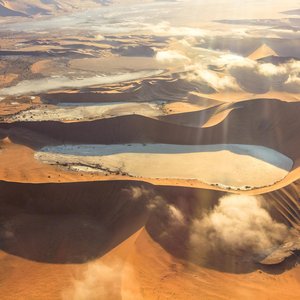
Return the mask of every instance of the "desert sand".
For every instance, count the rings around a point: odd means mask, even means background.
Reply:
[[[196,1],[139,1],[134,0],[106,1],[8,1],[0,1],[0,282],[0,299],[118,300],[217,299],[228,300],[253,299],[298,300],[300,292],[300,135],[299,3],[295,1],[252,1],[248,2],[215,0],[208,3]]]

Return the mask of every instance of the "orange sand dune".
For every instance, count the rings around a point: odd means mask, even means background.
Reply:
[[[165,253],[163,249],[150,238],[146,231],[142,231],[135,243],[135,246],[128,260],[135,270],[135,275],[144,299],[188,299],[261,299],[298,299],[298,293],[300,292],[299,279],[300,269],[298,267],[287,272],[281,275],[273,275],[258,271],[248,274],[228,274],[186,264]],[[146,254],[142,249],[147,249]],[[154,290],[153,286],[157,287]]]
[[[203,128],[196,127],[202,115],[205,116],[207,110],[163,117],[157,120],[135,115],[85,122],[73,123],[51,122],[29,122],[1,123],[0,129],[8,130],[7,134],[16,138],[26,139],[29,144],[35,141],[29,135],[36,134],[43,135],[45,140],[41,145],[46,145],[48,139],[61,143],[111,144],[116,143],[158,143],[202,145],[207,144],[254,144],[271,148],[286,155],[295,161],[299,158],[297,147],[299,140],[297,133],[300,123],[297,112],[299,107],[299,103],[290,103],[268,99],[257,99],[234,104],[227,108],[238,108],[231,111],[227,117],[214,126]],[[179,125],[190,118],[195,121],[195,127]],[[19,133],[24,130],[29,133],[23,138]],[[174,123],[166,122],[174,118]],[[215,109],[211,107],[208,111]]]
[[[65,264],[35,262],[31,259],[25,259],[2,252],[0,256],[3,266],[0,276],[5,281],[5,285],[0,286],[0,294],[3,299],[15,299],[19,297],[34,299],[46,298],[51,299],[71,299],[76,296],[80,299],[100,299],[105,296],[112,300],[127,299],[184,299],[188,297],[195,300],[200,298],[211,299],[264,299],[268,297],[272,299],[297,299],[299,291],[300,270],[298,266],[284,272],[277,273],[273,270],[265,271],[258,269],[248,273],[241,274],[229,273],[202,267],[174,257],[169,253],[148,234],[147,229],[141,228],[103,256],[82,264],[69,263]],[[43,230],[42,224],[48,220],[49,212],[45,214],[50,209],[55,216],[61,200],[54,198],[54,202],[47,201],[42,204],[39,199],[32,199],[31,206],[26,206],[26,195],[33,195],[47,197],[53,194],[55,187],[42,187],[25,185],[22,187],[10,184],[14,192],[9,194],[15,209],[1,209],[3,215],[4,210],[8,214],[15,213],[18,206],[31,210],[35,210],[36,214],[42,214],[38,219],[31,214],[30,219],[18,218],[24,230],[29,230],[28,235],[37,227],[29,227],[28,219],[37,222],[39,230]],[[80,209],[80,213],[76,218],[80,223],[83,205],[87,207],[86,211],[96,211],[93,207],[99,205],[99,195],[97,201],[89,201],[89,207],[80,200],[83,195],[92,195],[98,189],[102,189],[101,199],[110,202],[109,196],[113,195],[114,199],[118,199],[120,188],[125,188],[131,185],[120,183],[118,189],[118,184],[91,185],[81,190],[73,187],[67,188],[60,184],[57,191],[61,198],[65,198],[63,206],[59,208],[59,214]],[[188,197],[192,195],[190,191],[181,191],[170,187],[159,192],[169,193],[170,198],[176,195]],[[213,197],[214,193],[209,196],[204,190],[195,190],[195,195]],[[35,243],[30,252],[20,248],[25,255],[30,255],[35,248],[40,248],[39,243]],[[118,211],[117,201],[114,206],[109,205],[109,209]],[[64,234],[65,225],[61,222],[60,234]],[[48,236],[34,234],[42,241]],[[36,283],[32,289],[27,288],[32,282]],[[18,198],[14,198],[14,193],[22,195]],[[76,200],[71,198],[79,192]],[[50,253],[56,249],[50,247]],[[268,285],[274,286],[271,290]],[[62,249],[67,249],[65,244]],[[141,221],[147,222],[147,218]]]
[[[259,60],[259,59],[268,57],[273,56],[278,56],[278,54],[272,49],[268,46],[268,45],[264,44],[261,46],[248,56],[248,58],[255,60]]]
[[[252,100],[229,105],[227,109],[235,108],[223,119],[217,114],[209,120],[220,122],[213,126],[205,128],[188,127],[176,124],[194,119],[196,123],[201,119],[201,115],[205,116],[207,111],[215,110],[215,108],[190,113],[173,115],[165,118],[176,118],[174,124],[137,116],[129,116],[89,122],[71,123],[49,122],[20,122],[0,125],[4,129],[2,137],[9,136],[13,142],[3,141],[1,156],[4,162],[1,169],[1,178],[8,181],[35,182],[47,182],[51,181],[58,182],[93,180],[104,180],[116,178],[121,180],[128,177],[119,175],[111,175],[107,176],[80,172],[79,173],[62,170],[56,166],[47,166],[34,159],[34,150],[49,145],[75,143],[97,144],[130,143],[134,142],[141,143],[201,144],[220,144],[224,143],[260,145],[271,148],[286,155],[294,161],[293,170],[282,180],[274,185],[254,190],[250,192],[256,194],[274,190],[285,186],[299,179],[299,156],[297,151],[299,142],[298,132],[300,125],[298,115],[298,103],[290,103],[268,99],[269,100]],[[137,179],[160,184],[170,184],[211,188],[215,188],[194,180],[157,179],[141,178]],[[15,169],[10,168],[9,161],[16,161]],[[20,156],[24,159],[19,161],[14,158]],[[106,132],[100,136],[98,132]],[[21,144],[30,146],[28,147],[19,145]]]
[[[150,221],[141,208],[143,194],[139,191],[153,191],[174,205],[177,205],[188,212],[195,205],[203,209],[212,205],[223,193],[205,190],[168,187],[156,187],[138,183],[133,185],[127,181],[119,182],[56,184],[37,185],[31,184],[0,183],[1,193],[6,196],[1,201],[1,217],[5,225],[6,233],[2,228],[0,233],[4,242],[1,246],[0,258],[3,266],[0,276],[5,284],[0,285],[0,293],[3,299],[15,299],[19,297],[34,299],[46,298],[51,299],[71,299],[77,295],[81,299],[101,299],[101,295],[108,297],[103,299],[169,299],[203,298],[210,299],[267,299],[297,299],[300,288],[300,273],[299,266],[282,268],[274,267],[264,269],[257,265],[250,271],[238,273],[224,271],[195,264],[186,259],[178,259],[176,249],[166,250],[164,243],[150,227],[157,226],[157,219]],[[102,254],[98,239],[93,238],[93,230],[98,230],[98,222],[107,222],[111,231],[112,224],[118,224],[119,219],[122,225],[115,233],[108,236],[113,239],[110,250]],[[287,191],[291,195],[299,191],[298,184],[288,188],[285,192],[278,192],[265,195],[272,205],[279,205]],[[74,262],[74,254],[81,246],[81,252],[89,261],[79,264]],[[89,259],[89,255],[94,255],[93,250],[100,248],[99,256]],[[219,267],[223,267],[223,258],[220,256]],[[99,216],[92,223],[90,216]],[[50,231],[44,224],[52,224]],[[80,247],[71,247],[78,243],[79,238]],[[70,259],[62,264],[61,259]],[[13,243],[14,238],[18,240],[17,244]],[[186,205],[183,199],[189,199]],[[40,243],[31,243],[37,239]],[[272,289],[268,288],[270,284],[274,285]],[[65,238],[69,242],[64,244]],[[288,218],[283,219],[288,222]]]
[[[121,278],[116,290],[110,288],[112,284],[108,282],[104,285],[111,300],[120,300],[122,294],[122,299],[129,300],[135,299],[140,300],[169,299],[183,300],[187,298],[198,300],[199,298],[212,299],[267,299],[298,299],[299,287],[299,267],[280,275],[273,275],[259,271],[244,275],[228,274],[186,264],[179,260],[175,259],[167,253],[157,244],[153,241],[144,230],[134,235],[101,259],[82,265],[69,265],[41,264],[2,253],[1,260],[5,269],[10,270],[10,276],[5,278],[5,284],[0,286],[0,291],[3,300],[20,298],[36,300],[43,298],[52,299],[60,299],[64,296],[68,299],[75,296],[78,291],[76,283],[81,282],[85,292],[85,296],[93,296],[97,299],[101,295],[98,288],[105,280],[101,274],[107,268],[120,274]],[[90,283],[86,278],[90,272],[91,276],[98,276],[99,280],[95,279]],[[27,286],[33,286],[29,290]],[[103,271],[102,265],[106,267]],[[115,279],[120,278],[116,275]]]
[[[292,9],[295,1],[289,0],[267,11],[268,4],[251,6],[240,16],[236,16],[237,6],[234,0],[216,10],[216,3],[196,5],[165,1],[107,0],[0,0],[1,29],[0,126],[0,299],[7,300],[203,300],[297,300],[300,294],[299,238],[300,234],[300,95],[297,90],[299,73],[296,56],[298,18],[284,18],[278,8]],[[264,69],[265,73],[277,72],[281,75],[261,75],[259,66],[264,63],[274,64]],[[213,20],[223,19],[233,24],[206,23]],[[71,14],[88,8],[93,10],[86,13]]]

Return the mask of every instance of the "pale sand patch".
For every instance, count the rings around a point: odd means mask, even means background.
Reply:
[[[133,103],[135,102],[122,103],[118,102],[114,103],[110,102],[108,103],[102,103],[91,105],[88,102],[86,106],[76,106],[70,105],[70,106],[46,107],[37,108],[21,112],[7,119],[8,122],[17,121],[59,121],[92,120],[111,117],[129,115],[135,114],[152,117],[163,115],[162,108],[162,102],[142,103]]]
[[[108,84],[118,83],[145,78],[158,75],[164,71],[158,70],[150,70],[148,71],[130,72],[114,74],[98,75],[92,77],[84,78],[77,78],[73,79],[63,76],[53,76],[49,78],[36,79],[32,80],[25,80],[20,82],[14,86],[4,88],[0,90],[0,95],[17,95],[32,94],[36,94],[53,90],[58,90],[62,88],[66,89],[69,88],[75,88],[77,89],[90,86],[94,86]]]
[[[71,167],[81,166],[109,173],[129,175],[135,177],[167,179],[194,179],[212,185],[217,185],[223,188],[240,189],[246,190],[260,187],[269,186],[283,179],[289,172],[293,165],[293,161],[281,153],[265,147],[252,145],[239,145],[235,144],[227,145],[178,145],[156,144],[128,144],[126,145],[69,145],[45,147],[35,154],[36,159],[49,164],[67,165]]]

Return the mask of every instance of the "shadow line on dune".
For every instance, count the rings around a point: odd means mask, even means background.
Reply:
[[[8,253],[39,262],[66,264],[67,263],[83,263],[100,257],[128,238],[145,224],[148,214],[143,198],[136,202],[131,199],[129,191],[132,183],[116,181],[114,182],[91,182],[56,184],[27,184],[0,182],[1,197],[0,202],[1,211],[0,216],[0,233],[1,249]],[[135,185],[142,186],[141,182]]]

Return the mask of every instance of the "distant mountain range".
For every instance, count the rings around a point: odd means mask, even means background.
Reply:
[[[109,5],[113,0],[86,0],[82,1],[78,0],[22,0],[0,0],[0,17],[9,17],[13,16],[26,17],[31,17],[39,15],[53,15],[61,13],[70,12],[83,9],[90,8],[99,5]]]

